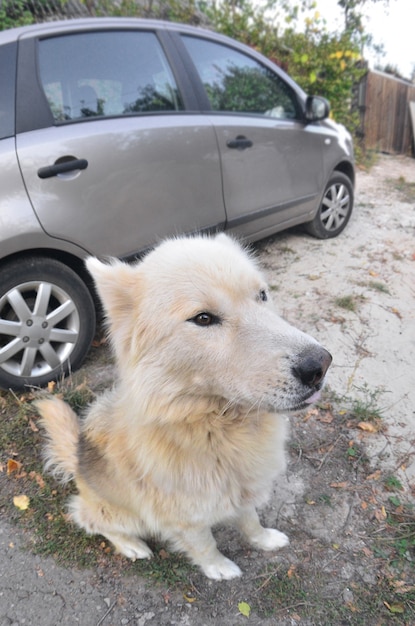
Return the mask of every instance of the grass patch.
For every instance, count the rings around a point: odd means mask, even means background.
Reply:
[[[389,476],[385,478],[384,483],[385,488],[389,491],[401,491],[403,490],[403,486],[401,482],[397,477],[393,475],[389,475]]]
[[[255,610],[262,618],[287,619],[291,618],[291,623],[332,624],[353,624],[353,626],[366,626],[370,624],[409,624],[415,608],[415,586],[410,582],[400,581],[388,576],[379,579],[376,585],[364,585],[361,580],[352,580],[345,582],[342,598],[333,594],[332,579],[322,571],[314,572],[314,576],[307,577],[300,566],[292,566],[284,570],[280,567],[273,570],[269,565],[260,577],[256,597]]]
[[[369,281],[367,284],[368,288],[378,292],[385,293],[390,295],[390,292],[388,288],[385,284],[378,281]]]
[[[356,296],[350,295],[346,295],[344,296],[340,296],[335,299],[335,305],[341,308],[351,312],[356,312],[358,305],[358,300]]]
[[[378,553],[386,562],[390,571],[397,575],[405,581],[407,577],[401,574],[408,569],[413,573],[415,569],[415,514],[414,505],[406,502],[402,502],[398,496],[394,495],[388,498],[388,502],[385,504],[386,516],[385,524],[381,533],[375,538],[375,543]],[[415,584],[410,591],[414,592],[411,600],[415,609]]]
[[[297,252],[287,245],[280,245],[282,246],[278,246],[278,252],[285,254],[297,254],[295,253]]]
[[[401,176],[397,179],[388,179],[388,182],[392,184],[396,190],[400,193],[402,197],[405,202],[411,203],[415,202],[415,183],[411,182],[407,182],[403,176]]]
[[[370,389],[366,383],[363,387],[354,387],[358,395],[358,396],[350,400],[351,404],[349,411],[349,415],[357,421],[362,422],[380,422],[384,408],[379,405],[379,398],[387,392],[382,388]]]

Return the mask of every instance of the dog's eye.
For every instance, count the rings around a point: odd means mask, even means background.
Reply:
[[[208,312],[202,312],[191,318],[188,320],[194,323],[199,326],[209,326],[220,323],[220,318],[215,315]]]
[[[266,291],[265,289],[261,289],[258,295],[258,299],[261,301],[265,302],[268,300],[268,296]]]

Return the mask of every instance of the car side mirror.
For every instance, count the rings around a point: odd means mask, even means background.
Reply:
[[[319,121],[326,119],[329,115],[330,111],[330,106],[328,101],[324,98],[320,96],[308,96],[306,101],[305,112],[306,119],[308,122]]]

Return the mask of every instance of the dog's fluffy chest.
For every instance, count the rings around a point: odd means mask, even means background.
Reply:
[[[145,477],[144,481],[151,483],[164,494],[180,493],[190,495],[198,494],[209,499],[224,498],[241,501],[246,500],[258,505],[267,497],[275,475],[283,469],[284,463],[285,420],[275,415],[266,414],[252,418],[241,418],[227,421],[219,417],[172,426],[152,426],[143,431],[137,462],[138,475]]]

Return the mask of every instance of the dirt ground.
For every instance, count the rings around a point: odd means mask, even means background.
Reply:
[[[22,490],[22,482],[5,470],[13,445],[6,441],[0,457],[0,556],[0,626],[38,625],[231,626],[286,626],[415,624],[415,401],[415,159],[382,156],[370,170],[357,172],[356,211],[346,231],[336,240],[316,241],[296,229],[255,245],[267,274],[276,306],[287,320],[316,337],[333,355],[334,361],[322,404],[291,419],[291,434],[287,451],[289,469],[276,486],[272,500],[261,514],[264,524],[278,528],[290,536],[291,546],[267,555],[250,549],[232,529],[220,528],[215,532],[220,549],[240,566],[244,573],[241,579],[219,583],[207,580],[184,560],[169,554],[167,546],[155,546],[156,557],[152,562],[132,564],[112,552],[101,538],[92,538],[84,551],[93,554],[85,570],[78,555],[81,538],[65,525],[40,537],[26,522],[31,510],[14,512],[10,500]],[[95,392],[112,382],[113,366],[105,345],[93,349],[87,364],[75,377]],[[27,443],[34,457],[40,457],[40,442],[34,416],[27,421]],[[41,479],[31,483],[35,504],[45,498]],[[57,544],[52,556],[39,555],[39,545],[53,539]],[[14,399],[0,398],[0,412],[5,419]],[[69,537],[74,554],[63,553],[63,545]],[[24,466],[25,460],[17,450],[14,458]],[[62,488],[55,484],[52,495]]]

